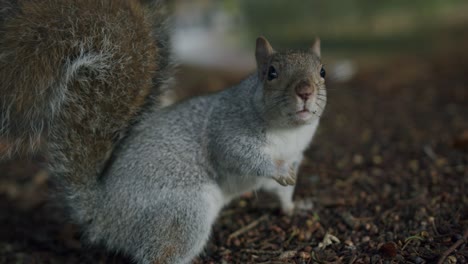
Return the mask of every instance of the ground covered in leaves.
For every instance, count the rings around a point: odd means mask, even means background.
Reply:
[[[320,129],[301,169],[295,199],[299,201],[305,199],[314,201],[314,209],[298,211],[291,217],[280,214],[273,199],[260,193],[247,194],[234,202],[221,213],[205,252],[195,263],[435,263],[468,263],[468,197],[466,188],[468,181],[468,55],[455,53],[441,56],[395,58],[378,66],[361,70],[353,80],[344,84],[329,84],[329,102]],[[33,163],[17,161],[0,166],[0,263],[130,263],[125,257],[115,254],[107,254],[101,249],[88,247],[80,242],[78,228],[64,221],[64,215],[47,200],[48,176]]]

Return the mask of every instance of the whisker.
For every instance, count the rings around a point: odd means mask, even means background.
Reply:
[[[284,104],[287,103],[287,99],[289,98],[282,96],[276,96],[278,97],[274,97],[271,103],[267,104],[265,107],[265,111],[270,111],[272,109],[280,107]]]
[[[318,103],[314,103],[318,106],[316,107],[320,107],[318,108],[323,112],[324,111],[324,107],[319,105]]]

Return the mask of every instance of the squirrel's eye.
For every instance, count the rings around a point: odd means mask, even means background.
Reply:
[[[276,69],[272,66],[270,66],[268,70],[268,80],[270,81],[277,78],[278,76]]]
[[[320,71],[320,76],[323,78],[325,78],[326,74],[326,72],[324,68],[322,67]]]

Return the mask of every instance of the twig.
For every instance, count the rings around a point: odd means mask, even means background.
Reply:
[[[403,251],[409,243],[415,240],[422,241],[423,241],[423,238],[419,236],[415,235],[413,236],[411,236],[405,239],[405,243],[401,249]]]
[[[416,197],[405,200],[402,200],[398,201],[394,207],[387,210],[382,213],[381,214],[382,217],[380,218],[386,218],[388,215],[389,214],[396,210],[397,210],[404,206],[409,205],[420,202],[421,201],[426,197],[427,193],[427,191],[423,191],[422,193],[417,196]]]
[[[439,236],[440,234],[438,231],[437,227],[435,223],[435,218],[433,217],[429,217],[429,221],[431,224],[435,234]]]
[[[234,209],[230,209],[232,210],[223,210],[225,211],[221,212],[220,217],[230,216],[231,215],[239,213],[240,210]]]
[[[463,243],[467,241],[468,237],[468,228],[464,233],[462,238],[457,241],[449,248],[442,254],[437,264],[443,264],[446,258],[454,251]]]
[[[234,232],[228,236],[228,240],[232,240],[231,239],[236,237],[244,233],[253,228],[257,225],[262,221],[266,219],[267,219],[268,215],[263,215],[263,216],[252,222],[246,226],[245,226]]]
[[[279,255],[283,253],[285,251],[281,250],[273,250],[275,251],[264,250],[246,249],[242,249],[241,251],[243,252],[255,254],[262,254],[275,255]]]

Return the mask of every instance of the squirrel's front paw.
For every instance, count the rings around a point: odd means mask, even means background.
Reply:
[[[272,178],[277,181],[279,184],[284,186],[293,185],[296,183],[296,174],[293,168],[282,160],[277,160],[276,162],[278,174]]]

